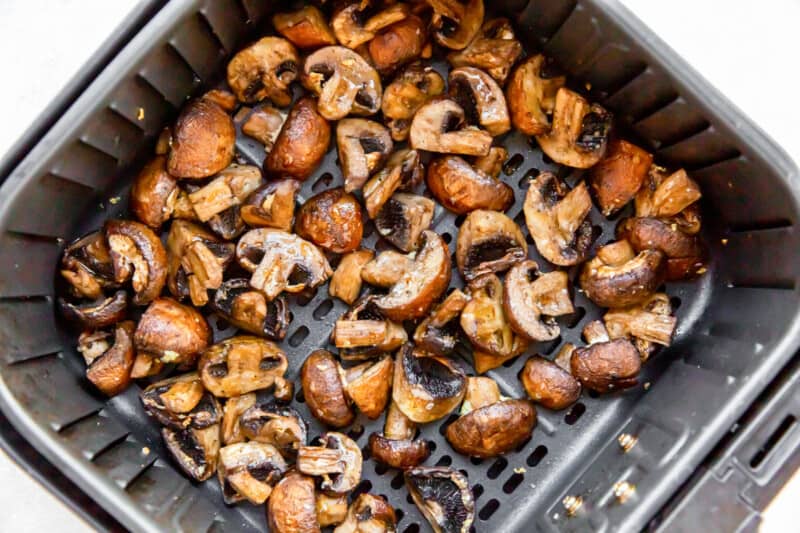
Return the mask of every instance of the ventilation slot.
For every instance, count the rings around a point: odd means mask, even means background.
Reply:
[[[298,347],[308,336],[310,332],[306,326],[300,326],[292,335],[289,339],[290,346],[294,347]]]
[[[743,280],[739,281],[731,281],[728,285],[729,288],[760,289],[783,290],[794,290],[796,286],[794,280],[776,280],[772,281],[748,280]]]
[[[530,467],[534,467],[538,465],[541,461],[547,455],[548,451],[547,447],[540,445],[532,451],[526,460],[526,464]]]
[[[313,317],[318,320],[320,320],[327,316],[333,307],[333,301],[330,299],[326,299],[317,306],[313,313]]]
[[[580,403],[576,403],[569,411],[564,418],[565,423],[569,425],[574,425],[579,420],[586,410],[584,404]]]
[[[503,164],[502,170],[505,175],[510,176],[515,173],[524,162],[524,157],[520,154],[516,154]]]
[[[751,469],[756,470],[761,466],[771,453],[782,440],[796,425],[796,417],[790,414],[786,416],[778,427],[761,447],[754,455],[751,459],[749,465]]]
[[[504,484],[502,488],[504,493],[509,494],[513,493],[522,482],[524,479],[524,474],[517,472],[512,475]]]
[[[505,469],[508,465],[508,461],[503,457],[498,457],[492,465],[487,472],[487,477],[490,479],[496,479]]]
[[[500,506],[500,502],[496,499],[491,499],[483,506],[479,512],[479,518],[484,521],[488,520],[497,510]]]
[[[789,227],[793,226],[793,222],[785,218],[775,218],[777,219],[767,220],[755,221],[732,225],[728,228],[731,233],[744,233],[766,231]]]

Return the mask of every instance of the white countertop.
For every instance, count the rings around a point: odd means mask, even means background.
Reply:
[[[800,162],[800,107],[796,102],[800,77],[797,65],[797,24],[800,19],[800,0],[776,0],[755,3],[749,0],[731,0],[724,2],[685,0],[658,2],[651,0],[622,0],[625,4],[711,82],[785,148],[796,161]],[[4,119],[0,131],[0,155],[6,151],[136,4],[134,0],[3,0],[0,16],[0,64],[5,74],[0,89],[0,115]],[[33,480],[6,456],[0,452],[0,501],[7,502],[0,516],[0,531],[17,532],[39,530],[69,533],[88,531],[90,527]],[[797,474],[768,510],[762,531],[781,531],[792,521],[792,503],[800,501],[800,481]]]

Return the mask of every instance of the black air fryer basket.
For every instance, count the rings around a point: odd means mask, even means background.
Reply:
[[[798,350],[800,236],[795,228],[800,212],[798,170],[781,150],[618,3],[598,0],[502,0],[491,4],[513,20],[523,44],[557,59],[581,90],[615,113],[626,134],[655,154],[658,162],[672,168],[685,167],[703,188],[706,229],[712,257],[708,273],[696,282],[671,284],[668,290],[680,321],[674,344],[647,362],[637,389],[598,398],[585,395],[565,413],[539,409],[539,423],[530,442],[504,457],[478,462],[454,453],[442,436],[449,418],[423,428],[423,435],[437,445],[427,464],[448,465],[467,472],[476,500],[477,531],[636,530],[648,524]],[[63,110],[55,108],[0,169],[0,300],[0,408],[16,429],[40,453],[118,521],[131,530],[241,531],[266,530],[263,506],[224,506],[215,477],[200,485],[185,478],[165,452],[156,426],[142,411],[136,385],[107,402],[85,381],[83,360],[74,349],[75,339],[56,318],[54,289],[55,267],[65,242],[125,212],[131,174],[151,155],[155,138],[188,98],[220,82],[230,55],[266,30],[273,3],[262,0],[180,0],[146,6],[72,87],[75,98]],[[322,288],[310,301],[293,303],[294,319],[283,345],[289,356],[291,378],[310,351],[325,346],[333,323],[345,308]],[[528,176],[551,169],[573,184],[582,176],[553,164],[521,135],[512,133],[504,142],[512,158],[502,179],[515,188],[517,201],[508,213],[525,227],[521,209]],[[385,495],[398,511],[400,532],[429,528],[407,495],[400,473],[366,460],[360,490]],[[575,294],[578,312],[563,321],[560,341],[533,346],[529,353],[554,354],[561,341],[578,341],[583,325],[600,314],[581,293]],[[301,198],[341,183],[334,149],[302,188]],[[524,395],[517,377],[526,355],[490,373],[509,397]],[[434,226],[454,250],[459,220],[437,207]],[[362,446],[382,424],[361,418],[348,432]],[[601,244],[612,240],[615,223],[592,213]],[[238,152],[258,165],[264,148],[240,138]],[[636,487],[634,495],[622,504],[614,496],[614,485],[623,480]],[[568,517],[562,502],[566,496],[581,497],[583,504],[576,516]],[[617,440],[623,432],[639,438],[635,446],[624,454]],[[217,339],[233,334],[212,321]],[[766,481],[759,462],[748,475]],[[312,420],[299,394],[293,405]],[[373,231],[363,245],[374,248],[378,237]]]

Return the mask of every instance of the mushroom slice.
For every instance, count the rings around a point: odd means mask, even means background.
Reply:
[[[371,8],[372,1],[349,2],[334,13],[331,19],[333,31],[339,43],[350,49],[355,49],[375,38],[376,32],[394,23],[405,19],[408,15],[408,7],[403,4],[394,4],[375,14]]]
[[[246,226],[240,215],[240,205],[235,205],[212,217],[207,223],[208,227],[217,235],[223,239],[229,241],[234,240],[240,236],[245,230]]]
[[[354,118],[341,119],[337,125],[336,133],[338,153],[345,182],[345,191],[351,192],[362,188],[370,176],[382,166],[393,149],[393,143],[388,130],[382,124],[370,120]]]
[[[465,396],[460,409],[460,414],[465,415],[477,409],[491,405],[504,399],[501,394],[499,386],[495,380],[489,377],[478,376],[476,377],[468,377]]]
[[[329,286],[329,294],[333,297],[338,298],[348,304],[352,304],[358,297],[361,291],[362,283],[361,273],[364,266],[373,259],[375,253],[371,250],[366,250],[362,249],[346,254],[340,261],[336,269],[331,278]]]
[[[276,377],[283,377],[289,365],[286,356],[278,346],[271,342],[257,337],[247,336],[235,336],[211,346],[204,351],[198,363],[198,369],[205,388],[217,397],[225,397],[238,396],[253,391],[273,386]]]
[[[216,472],[220,446],[219,433],[219,425],[216,424],[202,429],[189,428],[185,429],[176,429],[164,426],[161,431],[162,437],[168,450],[183,471],[192,478],[198,481],[203,481],[211,477]]]
[[[400,281],[407,272],[413,269],[415,253],[405,255],[392,250],[387,250],[379,254],[364,266],[361,272],[362,280],[369,284],[377,287],[388,288]]]
[[[248,439],[274,445],[284,457],[291,460],[295,458],[300,447],[306,445],[308,429],[306,423],[295,409],[272,400],[255,404],[244,411],[239,418],[239,423],[242,434]]]
[[[218,105],[209,99],[201,98],[188,103],[179,115],[174,127],[167,165],[169,174],[178,178],[205,178],[216,174],[229,166],[233,158],[236,132],[232,118]]]
[[[190,201],[200,221],[204,222],[235,205],[239,205],[254,191],[261,185],[261,172],[257,167],[249,165],[241,165],[233,164],[221,172],[208,184],[188,195]]]
[[[288,468],[286,462],[275,447],[268,444],[251,441],[231,444],[220,449],[219,453],[218,476],[225,503],[232,504],[245,499],[254,504],[259,505],[264,503],[270,495],[274,487],[279,481]]]
[[[626,239],[637,253],[646,250],[660,250],[666,257],[666,281],[676,281],[694,278],[703,273],[707,262],[707,251],[699,236],[683,232],[676,222],[670,223],[654,218],[643,218],[637,217],[624,220],[618,225],[616,233],[618,239]]]
[[[434,308],[430,315],[421,322],[417,327],[414,334],[414,342],[419,349],[430,354],[442,356],[452,354],[458,340],[459,323],[457,319],[471,298],[458,289],[454,289],[445,299]]]
[[[348,506],[347,501],[348,499],[346,494],[328,494],[324,492],[318,492],[316,495],[316,510],[317,520],[320,527],[334,526],[342,523],[347,518]]]
[[[78,239],[65,248],[61,259],[60,274],[70,284],[70,291],[75,297],[96,300],[104,297],[103,289],[119,286],[114,279],[114,269],[107,241],[102,231],[96,231]]]
[[[280,178],[290,177],[304,182],[318,167],[328,149],[331,134],[330,126],[313,98],[309,97],[302,97],[294,104],[284,124],[264,162],[264,172],[273,177]]]
[[[134,292],[133,303],[137,305],[145,305],[149,303],[159,295],[165,283],[167,275],[167,258],[165,250],[160,240],[150,228],[141,223],[129,220],[110,219],[105,222],[104,231],[113,267],[114,278],[117,283],[124,283],[131,277],[132,285]]]
[[[450,97],[458,103],[464,110],[468,123],[480,126],[493,136],[499,136],[509,131],[511,126],[508,110],[503,92],[495,80],[485,72],[473,67],[459,67],[449,72],[448,80]]]
[[[395,152],[390,156],[385,167],[371,178],[364,186],[363,191],[365,206],[369,217],[375,219],[381,209],[397,190],[412,190],[416,184],[422,180],[423,168],[418,151],[402,149]]]
[[[444,80],[441,75],[430,67],[417,62],[406,67],[386,88],[383,95],[382,109],[386,124],[390,131],[393,139],[398,142],[408,139],[412,118],[420,107],[431,99],[442,94],[445,87]]]
[[[407,417],[401,411],[394,400],[392,400],[386,418],[383,435],[376,433],[371,434],[368,442],[371,458],[378,462],[394,468],[405,469],[416,466],[424,462],[430,455],[432,447],[429,442],[423,439],[414,439],[416,431],[416,425]]]
[[[516,62],[523,50],[522,46],[516,38],[510,22],[507,18],[495,18],[484,23],[475,38],[461,51],[455,51],[448,54],[447,60],[455,68],[466,66],[476,67],[486,72],[500,84],[504,84],[511,68]]]
[[[134,362],[131,371],[131,379],[138,379],[153,376],[159,374],[163,369],[164,363],[152,355],[142,351],[137,351],[135,355]]]
[[[353,502],[348,511],[346,520],[334,530],[334,533],[359,533],[363,532],[378,533],[392,533],[396,531],[396,516],[393,508],[384,498],[367,493],[361,493]]]
[[[336,38],[330,28],[321,11],[315,6],[307,5],[296,11],[275,14],[272,18],[273,28],[297,47],[303,49],[314,49],[324,46],[337,44]]]
[[[560,327],[551,317],[574,313],[574,309],[568,292],[568,277],[566,272],[560,271],[541,273],[533,260],[526,260],[513,266],[505,277],[503,307],[511,327],[516,333],[534,341],[547,341],[555,339],[560,335]]]
[[[599,248],[597,256],[585,264],[580,275],[580,285],[587,297],[601,307],[625,307],[644,302],[652,295],[665,280],[666,268],[665,256],[660,250],[644,250],[635,256],[630,244],[626,241],[619,241]]]
[[[247,410],[255,405],[257,399],[255,393],[248,393],[243,395],[230,397],[226,401],[223,408],[223,415],[221,427],[221,432],[222,444],[227,445],[246,441],[240,423],[241,417]]]
[[[701,192],[697,183],[689,177],[685,170],[681,169],[667,176],[661,167],[652,167],[644,185],[635,196],[636,216],[641,217],[668,218],[678,215],[701,198]]]
[[[282,107],[288,106],[291,102],[290,84],[297,78],[300,62],[300,58],[295,48],[288,40],[278,37],[265,37],[238,52],[229,63],[227,69],[227,82],[241,102],[253,104],[268,98],[276,105]]]
[[[632,387],[637,384],[637,379],[641,366],[641,361],[639,353],[634,345],[627,339],[609,340],[608,334],[602,322],[596,321],[584,327],[584,336],[591,345],[575,349],[571,357],[571,374],[580,381],[583,386],[600,393],[605,393]]]
[[[213,89],[202,95],[202,99],[206,99],[216,104],[221,108],[228,113],[232,113],[236,109],[237,101],[235,95],[228,91],[220,89]]]
[[[380,235],[398,248],[406,252],[410,252],[418,249],[420,245],[420,237],[424,231],[428,229],[433,219],[435,208],[435,202],[423,196],[405,193],[395,193],[384,204],[374,218],[375,227]]]
[[[463,331],[475,348],[487,354],[507,360],[520,354],[528,347],[528,341],[514,332],[511,327],[503,306],[504,294],[502,282],[495,274],[487,274],[472,281],[469,285],[470,300],[466,305],[460,315],[460,323]]]
[[[87,329],[96,329],[106,327],[117,323],[123,320],[126,314],[128,303],[128,297],[127,292],[120,290],[115,292],[113,296],[87,304],[77,305],[69,302],[62,298],[59,298],[59,307],[63,316],[69,320]]]
[[[295,179],[282,179],[270,182],[258,188],[248,197],[240,209],[240,216],[246,224],[252,227],[270,227],[287,231],[291,231],[294,219],[294,213],[297,193],[302,185]]]
[[[131,371],[135,357],[133,345],[133,335],[135,324],[131,321],[125,321],[117,324],[114,331],[114,343],[104,351],[92,359],[86,371],[87,379],[91,382],[104,394],[108,396],[113,396],[125,390],[131,382]],[[85,342],[79,345],[78,350],[85,354],[91,352],[89,345]],[[82,339],[86,338],[81,334]]]
[[[165,363],[175,363],[187,366],[193,364],[200,352],[208,346],[212,336],[211,331],[203,315],[194,308],[182,305],[171,298],[158,298],[150,304],[138,322],[134,338],[136,350],[144,351],[158,358]]]
[[[442,156],[432,161],[427,168],[426,182],[430,191],[444,207],[458,214],[464,214],[479,209],[506,211],[514,203],[514,193],[510,186],[480,170],[476,169],[459,156]]]
[[[371,419],[377,419],[384,410],[388,402],[392,379],[394,363],[391,357],[385,355],[376,362],[369,361],[346,369],[340,368],[340,373],[346,395],[356,406],[361,412]]]
[[[425,316],[433,305],[448,287],[451,276],[451,263],[449,250],[447,245],[439,235],[429,230],[422,232],[420,250],[417,254],[413,265],[389,290],[388,294],[375,298],[374,303],[381,314],[394,321],[411,320]]]
[[[306,58],[301,81],[306,89],[319,96],[319,113],[328,120],[340,120],[349,114],[368,116],[376,113],[381,107],[382,87],[377,71],[356,52],[341,46],[328,46],[315,51]]]
[[[339,370],[339,366],[333,355],[326,350],[319,349],[313,352],[308,356],[301,369],[301,381],[304,397],[311,413],[319,420],[329,426],[338,428],[348,426],[354,419],[355,415],[347,400]]]
[[[362,465],[362,455],[357,443],[344,434],[336,432],[327,432],[319,437],[320,446],[304,446],[299,449],[297,457],[297,469],[302,473],[313,476],[321,477],[320,488],[327,492],[339,494],[346,493],[354,489],[361,479]]]
[[[192,428],[202,429],[218,424],[220,420],[220,408],[216,399],[209,393],[205,391],[199,376],[196,372],[191,372],[153,383],[140,393],[140,398],[147,413],[163,425],[177,429]]]
[[[588,168],[596,164],[604,156],[612,121],[612,115],[598,104],[590,104],[580,95],[561,86],[556,95],[552,127],[549,132],[537,135],[536,139],[542,151],[557,163],[575,168]]]
[[[262,293],[251,288],[248,280],[241,278],[235,278],[224,282],[215,293],[211,306],[216,313],[235,326],[245,331],[273,340],[279,341],[284,339],[291,320],[288,303],[283,296],[279,296],[269,302]]]
[[[268,154],[272,149],[279,134],[287,118],[287,113],[275,108],[268,106],[259,106],[253,111],[241,125],[242,132],[246,135],[257,140],[264,145],[265,150]]]
[[[600,208],[603,214],[608,217],[626,205],[636,194],[643,185],[653,161],[653,156],[648,152],[629,142],[620,139],[616,139],[610,142],[606,156],[596,165],[592,169],[590,175],[591,186]]]
[[[671,316],[672,308],[668,296],[663,293],[657,293],[640,305],[625,308],[609,310],[603,317],[610,339],[627,338],[632,338],[633,342],[640,354],[642,361],[646,361],[654,350],[656,344],[666,346],[671,344],[677,321],[675,317]]]
[[[484,20],[484,7],[483,0],[468,0],[464,2],[457,0],[427,0],[435,12],[431,22],[434,33],[434,38],[438,44],[453,50],[462,50],[474,39],[480,30]]]
[[[466,475],[454,469],[445,467],[427,467],[419,466],[406,471],[404,475],[407,488],[417,506],[428,521],[436,533],[467,533],[474,520],[475,508],[473,496]]]
[[[515,69],[507,86],[506,95],[511,120],[515,128],[526,135],[543,135],[551,130],[549,115],[555,110],[556,94],[566,81],[564,76],[547,77],[547,60],[543,55],[539,54],[528,58]]]
[[[299,237],[280,230],[268,228],[252,229],[241,237],[237,245],[236,254],[237,260],[242,267],[253,273],[250,283],[252,287],[263,292],[269,302],[274,299],[283,291],[293,293],[316,287],[328,279],[332,273],[326,258],[315,245]]]
[[[472,167],[477,171],[482,172],[493,178],[498,178],[508,157],[508,151],[502,147],[492,147],[486,156],[475,157],[472,163]]]
[[[404,19],[385,28],[372,39],[368,45],[369,54],[375,67],[381,75],[389,75],[405,64],[419,58],[427,41],[427,30],[426,23],[418,16],[411,14]]]
[[[335,346],[340,349],[340,355],[343,360],[352,361],[368,359],[389,352],[393,352],[407,341],[407,334],[402,325],[385,319],[375,306],[373,297],[365,296],[356,302],[335,324],[331,339]]]
[[[492,141],[492,136],[487,132],[476,127],[466,126],[465,119],[465,110],[454,100],[442,97],[438,97],[428,101],[420,107],[414,115],[411,124],[409,134],[411,148],[442,153],[483,156],[488,154]]]
[[[581,390],[580,384],[568,371],[557,364],[537,355],[529,358],[520,374],[520,379],[530,399],[551,410],[561,410],[574,403],[579,398]]]
[[[302,205],[298,211],[295,229],[297,235],[310,241],[322,248],[335,253],[345,253],[353,251],[359,247],[363,234],[363,227],[361,207],[355,196],[341,188],[336,188],[324,191],[310,198]]]
[[[145,165],[134,180],[130,193],[130,210],[139,221],[156,230],[171,217],[178,196],[179,190],[176,179],[169,175],[166,168],[166,157],[160,154]]]
[[[291,402],[291,401],[294,396],[294,382],[284,377],[276,377],[274,383],[273,395],[276,400],[287,403]]]
[[[413,349],[409,343],[398,351],[395,363],[393,391],[393,399],[400,411],[412,421],[418,423],[427,423],[445,416],[460,404],[465,392],[466,378],[462,370],[447,359],[428,355]]]
[[[503,213],[487,210],[476,210],[469,213],[459,229],[456,247],[456,258],[459,269],[465,281],[469,282],[484,274],[504,271],[527,257],[527,243],[518,225]]]
[[[274,533],[320,533],[320,525],[317,520],[315,496],[315,486],[314,479],[291,469],[274,488],[269,498],[267,506],[267,519],[269,530]]]

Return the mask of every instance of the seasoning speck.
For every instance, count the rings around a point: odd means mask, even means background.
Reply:
[[[120,200],[120,198],[121,197],[117,196],[109,199],[109,201],[112,205],[116,205]]]
[[[514,473],[519,474],[524,474],[526,471],[527,470],[523,467],[519,467],[514,469]]]
[[[723,238],[722,240],[721,238],[721,243],[723,246],[727,245],[728,241],[728,239],[727,238]]]
[[[150,451],[151,451],[149,447],[145,446],[141,449],[143,455],[149,455]]]
[[[140,107],[139,107],[137,111],[137,120],[141,121],[144,120],[145,116],[145,112],[144,108]]]

